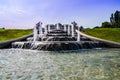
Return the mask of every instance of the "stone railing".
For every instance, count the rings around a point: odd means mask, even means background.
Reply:
[[[7,48],[9,48],[12,42],[25,40],[27,38],[33,36],[33,34],[29,34],[31,35],[24,36],[13,40],[9,40],[4,42],[0,42],[0,49]]]
[[[90,39],[94,41],[99,41],[104,43],[108,46],[112,48],[120,48],[120,43],[111,41],[106,40],[95,37],[88,35],[77,30],[76,31],[76,32],[85,37]]]

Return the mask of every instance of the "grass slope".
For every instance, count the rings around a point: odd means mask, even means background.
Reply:
[[[113,41],[118,42],[120,42],[120,28],[97,28],[93,29],[85,29],[83,32],[92,36],[93,36],[104,39]],[[18,38],[32,33],[32,30],[28,30],[16,29],[0,29],[0,42],[7,41],[5,40],[10,40]]]
[[[10,40],[18,38],[32,33],[32,30],[28,30],[16,29],[0,29],[0,42],[7,41],[5,40]]]
[[[120,42],[120,28],[96,28],[94,29],[85,29],[83,32],[92,36],[93,36],[104,39],[117,42]]]

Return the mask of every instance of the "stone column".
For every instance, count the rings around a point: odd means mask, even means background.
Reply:
[[[72,37],[75,37],[75,34],[74,29],[77,25],[78,24],[74,21],[70,24],[74,24],[72,26]]]
[[[42,22],[39,22],[39,35],[42,35]]]

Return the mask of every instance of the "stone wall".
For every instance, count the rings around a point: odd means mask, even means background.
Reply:
[[[12,42],[21,41],[25,40],[29,37],[33,36],[33,34],[32,34],[18,38],[14,40],[9,40],[4,42],[0,42],[0,49],[7,48],[9,48]]]

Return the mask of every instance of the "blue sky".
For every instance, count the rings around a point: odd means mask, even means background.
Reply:
[[[65,24],[63,23],[69,24],[73,21],[76,21],[80,27],[81,25],[84,27],[91,27],[100,26],[102,22],[107,21],[109,21],[109,16],[110,18],[111,13],[113,13],[117,10],[120,10],[120,0],[0,0],[0,27],[11,28],[30,28],[34,27],[37,22],[42,21],[44,25],[47,24],[51,23],[55,24],[56,23],[60,23],[58,22]]]

